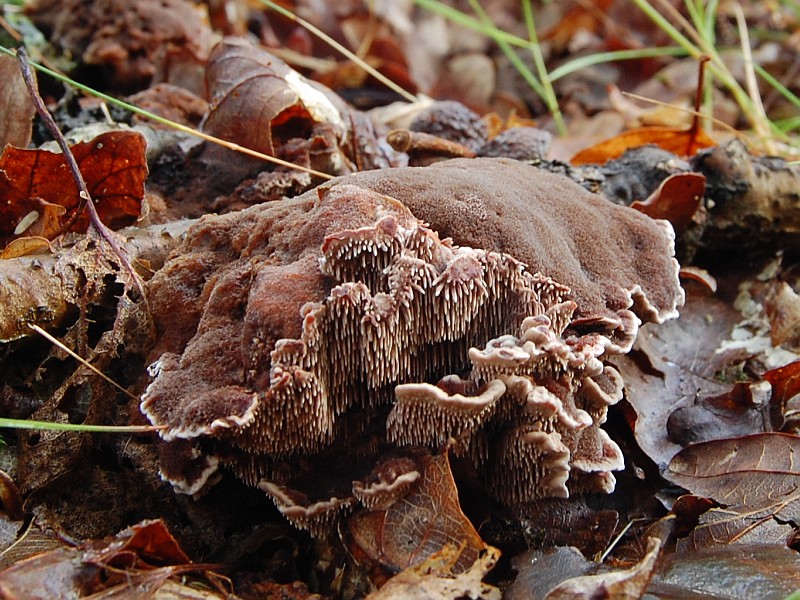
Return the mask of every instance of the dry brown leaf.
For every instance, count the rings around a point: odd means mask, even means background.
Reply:
[[[20,67],[15,57],[0,54],[0,81],[4,82],[0,88],[0,151],[8,144],[24,148],[30,143],[32,132],[32,120],[35,113],[35,109],[21,74]]]
[[[431,457],[425,455],[419,459],[424,465],[420,478],[406,494],[385,510],[359,512],[348,518],[347,527],[357,554],[364,557],[364,562],[377,563],[394,571],[417,565],[448,545],[463,547],[452,567],[454,573],[461,573],[469,569],[488,548],[460,508],[457,491],[446,453]]]
[[[593,164],[603,164],[607,161],[619,157],[628,149],[651,144],[680,156],[692,156],[699,150],[718,145],[701,129],[680,129],[652,126],[654,127],[644,127],[626,131],[617,136],[580,151],[572,157],[570,162],[574,165]]]
[[[639,563],[628,569],[578,577],[565,581],[553,589],[545,596],[545,600],[590,600],[596,598],[613,598],[617,600],[637,600],[641,598],[652,575],[661,546],[661,541],[657,538],[649,538],[646,554]]]
[[[770,289],[764,302],[766,313],[771,325],[771,339],[774,346],[782,346],[789,350],[796,351],[800,350],[800,297],[787,282],[777,281]]]
[[[46,598],[53,599],[85,597],[90,595],[94,598],[112,598],[151,597],[164,588],[176,598],[222,598],[217,594],[207,595],[185,594],[182,585],[168,582],[169,578],[197,568],[189,566],[190,562],[161,520],[142,522],[110,538],[88,542],[78,547],[62,547],[39,554],[18,562],[0,572],[0,596],[10,599]]]
[[[800,587],[800,558],[797,552],[784,546],[763,544],[738,544],[734,546],[717,546],[696,551],[680,552],[668,555],[647,590],[656,598],[713,598],[719,600],[738,600],[744,598],[758,598],[762,600],[783,600]]]
[[[277,147],[290,138],[306,137],[315,123],[329,123],[339,130],[340,137],[345,133],[346,126],[330,92],[317,84],[304,78],[278,58],[240,38],[229,38],[214,47],[209,58],[207,74],[211,97],[211,107],[202,128],[205,132],[265,154],[275,155]]]
[[[27,150],[8,146],[0,159],[0,243],[5,244],[15,238],[31,235],[51,239],[66,231],[84,232],[90,223],[75,183],[62,155],[44,150]],[[74,145],[72,150],[102,221],[111,228],[119,228],[133,223],[139,217],[147,172],[144,135],[131,131],[113,131],[99,135],[91,141]]]
[[[597,0],[589,4],[576,4],[567,9],[555,26],[540,35],[540,39],[550,41],[556,49],[561,50],[567,47],[576,35],[583,35],[587,32],[597,32],[601,27],[603,23],[602,15],[606,13],[612,4],[612,0]]]
[[[529,551],[513,559],[513,567],[518,571],[516,579],[505,592],[504,597],[510,600],[562,600],[602,598],[629,599],[640,599],[651,576],[661,545],[657,538],[649,538],[646,553],[639,563],[628,569],[611,570],[587,559],[573,547],[561,547]]]
[[[447,544],[418,565],[405,569],[391,579],[378,591],[368,596],[368,600],[390,600],[400,598],[407,600],[454,600],[462,598],[469,598],[475,600],[499,600],[501,596],[500,590],[482,582],[483,577],[493,568],[500,556],[500,552],[491,546],[466,570],[457,574],[452,573],[452,568],[459,560],[462,548]]]
[[[768,432],[782,429],[788,401],[800,392],[800,360],[766,372],[760,380],[735,383],[730,390],[712,397],[696,398],[694,404],[678,409],[670,415],[667,425],[670,440],[685,445],[695,442],[734,437],[753,433]]]
[[[51,245],[50,240],[44,237],[26,236],[11,241],[0,253],[0,259],[9,259],[23,257],[50,249]]]
[[[666,178],[655,192],[643,202],[635,201],[629,206],[655,219],[665,219],[670,221],[677,233],[684,231],[690,224],[695,213],[700,206],[705,190],[705,176],[697,173],[677,173]]]
[[[785,543],[794,529],[787,523],[797,522],[800,517],[800,474],[795,458],[800,452],[800,436],[776,433],[763,433],[749,436],[705,442],[685,448],[673,458],[665,475],[671,481],[687,489],[693,494],[712,499],[721,506],[702,514],[700,523],[682,543],[686,548],[701,548],[718,544],[743,543]]]
[[[113,542],[104,541],[92,543],[85,551],[82,558],[84,562],[104,567],[118,566],[123,567],[151,567],[155,565],[179,565],[191,562],[162,520],[150,520],[137,524],[116,535]]]
[[[634,349],[629,355],[614,360],[626,383],[626,398],[635,414],[631,424],[639,447],[662,469],[682,447],[667,437],[667,420],[675,410],[692,404],[694,398],[724,394],[731,386],[721,382],[718,375],[732,363],[740,361],[743,357],[717,351],[722,341],[729,337],[733,328],[741,319],[741,314],[721,298],[702,293],[690,288],[679,319],[665,323],[656,328],[645,326],[639,332]]]

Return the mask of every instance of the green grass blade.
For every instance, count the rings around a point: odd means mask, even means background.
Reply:
[[[545,101],[546,93],[541,83],[517,54],[504,39],[494,38],[495,41],[512,64],[520,73],[532,89]],[[489,19],[488,15],[485,13],[476,0],[468,0],[471,5],[485,26],[487,31],[492,29],[496,29]]]
[[[648,0],[632,0],[636,5],[665,33],[677,44],[683,48],[689,55],[698,58],[703,54],[697,46],[696,46],[687,38],[650,4]]]
[[[74,432],[109,433],[143,433],[156,431],[160,428],[152,426],[116,426],[94,425],[62,423],[55,423],[40,421],[16,419],[0,418],[0,428],[31,430],[40,430]]]
[[[545,95],[544,99],[553,118],[557,129],[563,135],[567,134],[567,129],[563,119],[555,92],[552,85],[552,80],[550,74],[548,73],[538,40],[532,8],[529,0],[522,0],[523,14],[530,41],[529,48],[541,82],[544,89]]]
[[[772,87],[786,99],[800,110],[800,98],[787,88],[779,81],[761,66],[754,63],[753,66],[757,73]]]
[[[657,58],[667,56],[686,56],[686,52],[683,48],[676,46],[668,46],[670,47],[648,48],[602,52],[573,59],[552,70],[549,75],[550,81],[554,81],[581,70],[599,64],[628,60],[648,58]]]
[[[476,18],[462,12],[437,0],[414,0],[416,5],[430,12],[444,17],[454,23],[487,36],[496,42],[503,41],[514,46],[525,47],[529,45],[528,41],[522,38],[502,30],[492,24],[488,24]]]

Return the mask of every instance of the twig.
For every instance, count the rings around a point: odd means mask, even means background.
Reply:
[[[84,359],[53,336],[37,325],[28,323],[28,327],[52,343],[77,360],[82,364],[113,386],[132,399],[138,401],[138,397],[134,395],[129,391],[103,373],[93,365]]]
[[[127,270],[142,298],[146,297],[143,282],[130,263],[125,253],[118,243],[112,231],[105,226],[100,219],[81,172],[65,138],[47,109],[38,91],[28,59],[27,53],[24,46],[20,46],[17,50],[17,58],[20,64],[21,72],[36,110],[60,147],[72,175],[78,187],[80,198],[84,201],[90,222],[89,228],[109,244],[112,250],[120,259],[123,267]]]

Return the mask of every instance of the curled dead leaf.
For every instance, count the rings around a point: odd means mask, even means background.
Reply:
[[[630,206],[655,219],[665,219],[670,221],[678,234],[687,228],[692,221],[693,216],[700,206],[705,190],[705,176],[697,173],[679,173],[670,176],[664,180],[656,191],[644,201],[634,201]]]
[[[205,132],[269,155],[275,155],[277,147],[290,138],[301,137],[310,130],[315,123],[327,123],[335,128],[340,139],[344,136],[346,126],[333,94],[316,83],[306,79],[278,58],[239,38],[227,38],[211,51],[207,73],[211,96],[210,110],[202,126]]]
[[[629,569],[576,577],[563,582],[553,589],[545,596],[545,600],[566,600],[602,598],[633,599],[641,598],[653,573],[661,546],[661,541],[657,538],[649,538],[646,553],[640,562]]]
[[[30,143],[32,132],[32,120],[35,113],[35,109],[28,93],[27,88],[21,75],[18,62],[14,57],[3,54],[0,58],[0,81],[4,82],[0,89],[0,149],[4,148],[7,144],[20,147],[25,147]]]

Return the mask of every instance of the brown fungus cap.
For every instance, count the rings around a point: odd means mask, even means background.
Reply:
[[[618,373],[600,361],[615,345],[602,342],[601,334],[593,333],[589,342],[575,337],[565,340],[550,324],[568,322],[564,315],[574,311],[574,303],[563,302],[554,305],[549,313],[528,317],[522,321],[519,337],[507,334],[488,342],[484,350],[470,348],[472,391],[465,395],[460,391],[448,391],[453,385],[406,384],[397,386],[395,404],[387,420],[387,436],[398,444],[435,446],[452,437],[472,459],[499,500],[511,506],[526,504],[544,497],[567,497],[571,487],[578,486],[583,491],[613,491],[614,480],[611,471],[624,468],[621,450],[599,427],[605,421],[608,407],[622,398],[622,381]]]
[[[299,529],[307,530],[312,536],[323,537],[330,527],[343,515],[352,511],[355,501],[351,498],[342,498],[332,497],[326,500],[312,502],[303,494],[263,479],[258,485],[273,501],[280,512],[290,523]]]
[[[150,285],[160,335],[153,354],[154,378],[142,399],[142,411],[168,441],[212,438],[216,457],[249,456],[246,467],[231,469],[259,482],[295,523],[314,528],[351,501],[337,490],[313,492],[321,501],[298,502],[302,491],[289,489],[269,465],[286,464],[336,445],[360,457],[386,447],[386,415],[389,441],[434,446],[453,436],[473,460],[498,498],[510,506],[579,489],[609,489],[622,458],[617,447],[600,429],[608,405],[620,399],[620,378],[602,363],[607,356],[629,350],[640,321],[660,321],[673,316],[683,300],[669,227],[602,200],[569,181],[514,161],[476,159],[448,161],[426,168],[390,169],[340,178],[295,199],[256,206],[237,213],[202,218]],[[381,494],[403,486],[411,476],[364,478],[369,466],[348,479],[365,482],[350,492],[368,498],[373,485],[375,505],[382,504]]]
[[[442,237],[452,238],[454,244],[510,254],[527,265],[531,272],[540,272],[569,287],[577,304],[577,317],[591,317],[631,308],[641,320],[659,322],[677,316],[677,308],[683,304],[683,293],[678,282],[678,265],[673,256],[674,234],[669,224],[614,205],[565,178],[510,159],[476,158],[445,161],[428,167],[396,169],[389,177],[385,171],[360,172],[351,176],[347,180],[398,199]]]

